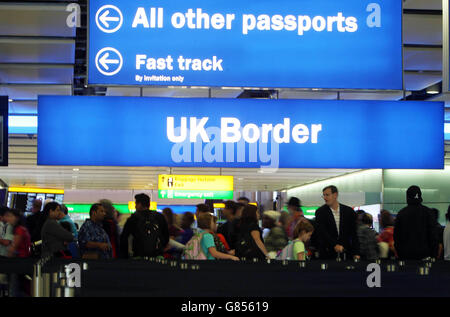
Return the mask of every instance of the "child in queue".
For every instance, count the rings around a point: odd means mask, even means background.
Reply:
[[[201,228],[200,232],[201,238],[200,242],[201,248],[203,252],[208,260],[221,259],[227,259],[236,261],[240,261],[238,257],[218,251],[215,244],[214,239],[214,233],[216,229],[216,224],[214,220],[214,216],[209,213],[203,213],[199,215],[197,222],[198,222],[198,228]]]
[[[306,260],[306,257],[307,253],[305,247],[305,243],[309,241],[314,230],[314,228],[308,221],[304,220],[305,221],[300,221],[296,226],[294,230],[294,236],[298,237],[294,241],[293,251],[295,259],[301,261]]]
[[[305,247],[305,243],[309,241],[313,232],[314,232],[314,228],[312,224],[307,220],[303,220],[298,222],[294,229],[293,233],[296,238],[287,245],[281,252],[277,257],[277,259],[282,260],[294,260],[303,261],[307,259],[307,251]]]

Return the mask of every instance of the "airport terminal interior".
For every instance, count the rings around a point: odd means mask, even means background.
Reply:
[[[79,229],[92,216],[91,205],[107,198],[121,215],[116,220],[121,231],[137,209],[135,195],[145,193],[150,199],[150,210],[172,209],[178,227],[186,211],[195,214],[194,229],[198,224],[198,204],[206,204],[219,225],[226,224],[225,203],[244,197],[257,209],[262,233],[264,212],[273,211],[291,216],[290,200],[296,196],[303,216],[314,223],[317,210],[326,203],[323,189],[331,185],[338,187],[338,202],[371,216],[371,226],[377,235],[383,231],[381,212],[387,209],[394,219],[407,204],[407,191],[413,184],[421,188],[422,205],[439,210],[437,222],[445,228],[450,202],[450,109],[449,2],[444,0],[398,0],[401,5],[388,0],[341,1],[321,0],[316,2],[283,0],[287,7],[278,9],[273,2],[236,1],[215,6],[213,2],[197,0],[188,5],[181,1],[89,0],[55,1],[1,1],[0,11],[0,206],[21,211],[21,217],[30,217],[36,198],[44,204],[56,202],[67,207],[68,215]],[[177,257],[147,257],[134,262],[75,258],[52,259],[1,257],[0,262],[0,296],[134,296],[292,296],[291,289],[308,296],[450,296],[450,266],[442,259],[405,263],[392,256],[376,262],[381,265],[384,288],[368,287],[355,272],[340,289],[338,281],[350,271],[366,272],[367,261],[352,258],[294,263],[268,257],[262,260],[241,259],[240,266],[230,261],[185,261]],[[198,276],[217,271],[223,274],[214,275],[221,287],[197,286],[187,290],[178,280],[194,285]],[[82,272],[82,287],[68,287],[68,264],[75,263]],[[247,278],[249,282],[237,289],[226,281]],[[171,281],[157,289],[142,281],[158,280]],[[333,282],[324,285],[317,282],[325,269]],[[302,282],[314,288],[296,290]],[[112,273],[118,278],[114,282],[108,278]],[[259,277],[270,276],[264,283]]]

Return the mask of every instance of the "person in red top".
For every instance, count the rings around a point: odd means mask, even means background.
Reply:
[[[31,256],[31,238],[28,229],[24,226],[24,222],[19,210],[9,209],[4,216],[4,220],[12,226],[14,238],[8,249],[8,257],[25,258]],[[23,274],[11,274],[9,279],[10,289],[10,295],[14,297],[30,296],[31,285],[29,280],[27,280]]]
[[[394,220],[390,212],[386,210],[382,210],[380,214],[380,224],[383,229],[383,231],[378,235],[377,240],[379,242],[384,242],[388,244],[389,248],[389,253],[388,257],[393,256],[397,257],[397,254],[394,245]]]
[[[13,228],[14,239],[12,243],[8,249],[8,257],[15,257],[24,258],[30,256],[31,238],[29,233],[27,229],[21,222],[21,216],[19,211],[11,209],[5,213],[5,219]]]

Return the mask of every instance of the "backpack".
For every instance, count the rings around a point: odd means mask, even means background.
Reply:
[[[277,255],[276,259],[279,260],[294,260],[293,257],[293,250],[295,241],[291,241],[291,239],[288,243],[288,245],[283,248]]]
[[[194,233],[193,237],[186,243],[184,253],[184,259],[189,260],[206,260],[207,258],[202,249],[201,245],[201,241],[203,237],[204,233]]]
[[[249,259],[256,258],[262,259],[265,258],[264,254],[260,250],[250,233],[251,232],[246,232],[248,233],[241,233],[236,243],[235,253],[237,257]]]
[[[163,246],[161,246],[161,231],[160,224],[158,220],[154,211],[144,211],[142,212],[136,213],[137,219],[138,217],[137,226],[136,239],[140,242],[141,248],[139,256],[155,256],[160,251]]]

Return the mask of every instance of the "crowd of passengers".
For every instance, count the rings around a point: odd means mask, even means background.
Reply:
[[[263,212],[261,217],[257,207],[249,203],[248,198],[242,197],[236,201],[226,201],[221,212],[226,221],[217,226],[217,218],[207,204],[197,204],[195,214],[188,212],[178,215],[168,207],[159,212],[150,210],[150,197],[144,193],[135,196],[136,211],[125,222],[123,227],[119,226],[121,216],[109,200],[103,199],[91,206],[89,217],[79,228],[70,217],[66,207],[54,201],[46,201],[42,212],[42,200],[35,200],[30,214],[27,218],[22,211],[0,206],[0,257],[17,258],[35,257],[40,258],[80,258],[84,259],[151,258],[209,260],[220,259],[238,261],[242,260],[269,259],[288,260],[333,259],[376,260],[382,258],[413,260],[432,258],[439,260],[450,260],[450,205],[447,211],[445,228],[439,224],[439,211],[424,206],[420,188],[412,185],[406,192],[407,205],[394,216],[388,210],[382,210],[379,216],[380,233],[374,230],[372,214],[357,210],[338,202],[338,189],[332,185],[324,188],[322,194],[324,205],[317,209],[313,219],[307,219],[303,213],[300,200],[296,197],[290,197],[287,206],[288,212],[271,210]],[[30,284],[22,278],[15,283]],[[0,271],[0,285],[5,277]]]
[[[356,211],[338,201],[338,189],[333,185],[323,189],[324,205],[317,210],[313,219],[307,219],[302,212],[300,199],[291,196],[287,205],[288,212],[264,211],[261,217],[257,207],[249,203],[248,198],[242,197],[236,201],[226,201],[221,213],[226,221],[217,226],[217,218],[207,204],[198,204],[195,214],[189,212],[179,215],[167,207],[161,213],[149,210],[150,198],[145,194],[135,195],[136,212],[127,219],[123,227],[119,226],[120,214],[113,206],[111,201],[103,199],[91,206],[90,217],[79,227],[72,221],[65,206],[53,201],[46,201],[42,212],[42,201],[34,200],[31,215],[25,218],[22,211],[0,207],[0,257],[50,257],[96,259],[163,257],[167,259],[227,259],[231,260],[256,259],[306,260],[315,258],[328,259],[352,259],[375,260],[381,258],[415,259],[432,258],[450,260],[450,246],[449,209],[446,214],[447,224],[445,228],[439,224],[439,211],[422,205],[422,194],[419,187],[411,185],[406,194],[407,206],[398,212],[395,218],[387,209],[381,212],[379,218],[380,232],[374,231],[372,215],[361,210]]]

